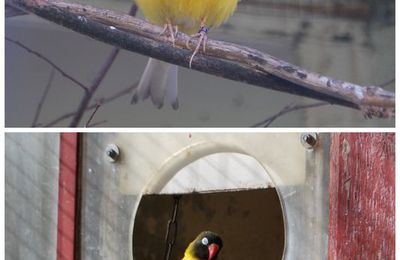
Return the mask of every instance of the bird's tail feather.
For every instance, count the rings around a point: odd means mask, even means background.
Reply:
[[[154,59],[150,58],[144,72],[132,98],[131,103],[136,103],[140,100],[144,100],[150,97],[154,105],[160,108],[164,105],[164,98],[174,109],[178,109],[179,105],[178,101],[177,74],[178,70],[177,66]]]

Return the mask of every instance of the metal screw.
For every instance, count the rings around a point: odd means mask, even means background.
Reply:
[[[120,153],[119,148],[114,144],[109,144],[106,149],[106,155],[107,157],[110,162],[115,162],[119,159]]]
[[[315,133],[303,133],[301,136],[301,142],[306,149],[314,149],[318,142],[318,135]]]

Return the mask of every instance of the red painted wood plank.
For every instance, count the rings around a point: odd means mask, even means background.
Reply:
[[[58,224],[57,247],[57,259],[73,260],[74,258],[75,225],[76,203],[76,190],[77,166],[78,138],[78,134],[74,133],[61,133],[60,138],[60,159],[59,186],[58,209]]]
[[[330,170],[330,182],[329,251],[328,255],[330,260],[343,259],[395,259],[395,139],[395,135],[391,133],[336,133],[332,135]]]

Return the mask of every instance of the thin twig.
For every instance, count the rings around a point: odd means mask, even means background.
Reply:
[[[99,102],[96,106],[93,112],[87,122],[85,126],[86,127],[88,127],[90,125],[91,121],[98,110],[102,104]]]
[[[77,127],[82,119],[84,113],[89,105],[92,98],[111,67],[121,49],[115,46],[108,58],[99,71],[88,90],[83,97],[73,118],[69,126],[72,127]],[[136,16],[137,9],[136,4],[132,4],[129,15]]]
[[[36,111],[32,125],[32,127],[36,127],[37,126],[37,122],[42,109],[42,107],[50,89],[51,88],[55,73],[55,69],[53,68],[51,71],[47,84],[40,101],[36,110]]]
[[[49,64],[51,66],[56,70],[61,73],[61,75],[69,79],[80,87],[86,92],[88,89],[86,86],[79,81],[74,78],[67,73],[52,61],[38,52],[33,50],[25,45],[16,40],[10,38],[6,36],[5,38],[6,40],[15,44],[38,57]]]
[[[82,119],[83,115],[96,91],[105,77],[107,73],[111,67],[117,56],[120,50],[119,48],[114,48],[106,61],[102,67],[93,81],[89,89],[84,95],[72,120],[69,126],[72,127],[77,127]]]
[[[391,79],[383,83],[379,84],[379,86],[383,88],[395,82],[395,78]]]
[[[107,120],[103,120],[96,122],[89,125],[86,127],[94,127],[102,124],[107,123]]]
[[[134,84],[110,96],[109,97],[100,99],[100,101],[103,105],[111,102],[124,96],[128,94],[131,94],[133,90],[137,87],[137,83]],[[73,117],[75,114],[75,112],[69,112],[55,119],[49,123],[44,126],[49,127],[51,127],[64,120]],[[96,107],[97,103],[91,105],[86,108],[86,111],[90,110]]]
[[[20,42],[6,37],[6,41],[7,40],[17,45],[40,58],[50,64],[53,69],[51,79],[48,83],[44,92],[41,100],[39,104],[32,124],[32,127],[38,126],[37,123],[38,118],[45,99],[47,96],[49,89],[51,85],[52,78],[54,77],[54,70],[58,71],[63,76],[69,79],[83,88],[85,88],[85,94],[88,88],[68,74],[60,67],[43,55],[38,52],[33,50]],[[119,51],[119,48],[114,48],[109,58],[108,62],[104,64],[110,66],[103,66],[102,71],[101,69],[92,86],[98,86],[101,82],[112,63],[110,60],[115,58]],[[107,103],[126,94],[129,93],[136,87],[137,83],[121,91],[110,97],[105,99]],[[45,126],[53,126],[59,122],[67,118],[73,117],[77,113],[75,112],[64,115],[54,120]],[[97,103],[86,108],[87,111],[96,107]]]
[[[253,125],[252,127],[268,127],[278,118],[288,113],[298,110],[311,108],[329,105],[329,103],[325,102],[317,102],[319,103],[309,104],[291,104],[286,106],[280,111],[274,115],[260,122]]]

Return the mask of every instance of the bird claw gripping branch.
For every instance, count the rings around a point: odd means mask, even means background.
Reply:
[[[191,68],[192,63],[195,56],[199,51],[202,44],[203,48],[203,53],[205,53],[206,49],[206,44],[208,39],[207,35],[208,31],[208,28],[204,26],[202,26],[198,32],[198,33],[195,34],[190,36],[190,39],[186,41],[186,46],[189,50],[190,49],[189,44],[191,39],[194,38],[199,38],[198,42],[194,51],[190,59],[189,64],[189,68]]]

